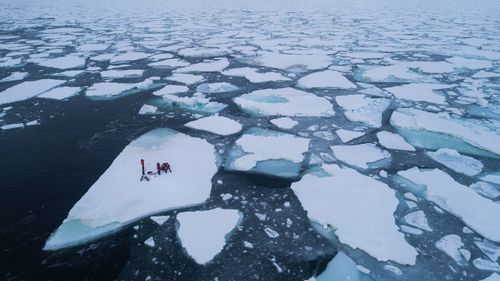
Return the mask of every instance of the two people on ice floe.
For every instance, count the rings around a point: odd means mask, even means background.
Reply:
[[[157,174],[160,175],[161,175],[161,171],[164,171],[165,173],[170,172],[172,173],[172,171],[169,163],[168,162],[164,162],[161,166],[159,162],[156,163],[157,170]],[[144,159],[141,159],[140,162],[142,169],[142,175],[145,176],[145,172]],[[148,172],[148,174],[153,174],[152,172]]]

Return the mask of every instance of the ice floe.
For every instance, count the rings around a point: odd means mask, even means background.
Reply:
[[[211,210],[202,211],[184,212],[177,214],[177,220],[179,223],[177,234],[183,246],[191,257],[199,264],[204,264],[212,260],[217,254],[221,252],[225,245],[229,234],[239,223],[244,215],[237,210],[216,208]]]
[[[404,171],[400,171],[395,179],[402,185],[410,189],[425,199],[433,202],[443,209],[456,216],[460,219],[469,227],[481,235],[493,241],[500,242],[500,225],[490,223],[500,216],[500,205],[488,199],[481,196],[469,188],[457,182],[447,174],[438,169],[429,170],[414,168]]]
[[[174,74],[166,78],[168,80],[177,82],[189,85],[199,83],[204,81],[205,79],[202,75],[198,75],[181,73],[174,73]]]
[[[324,271],[312,280],[319,281],[341,281],[345,280],[352,281],[373,281],[366,272],[363,272],[358,269],[359,267],[354,260],[353,260],[343,252],[338,252],[334,258],[328,263]]]
[[[403,220],[408,224],[417,228],[428,231],[432,231],[432,230],[429,225],[426,217],[424,212],[420,210],[419,211],[415,211],[406,215]]]
[[[139,114],[141,115],[156,114],[158,113],[158,109],[157,107],[152,105],[144,104],[140,109],[138,113]]]
[[[60,100],[67,99],[78,94],[81,90],[81,88],[79,87],[58,87],[43,93],[43,94],[39,95],[38,98],[43,98]]]
[[[484,279],[480,280],[481,281],[500,281],[500,275],[496,273],[492,273],[490,276]]]
[[[483,165],[480,161],[470,157],[462,155],[455,150],[446,148],[442,148],[434,152],[426,152],[426,154],[434,160],[442,164],[458,173],[462,173],[468,176],[473,176],[478,174],[483,170]]]
[[[214,114],[219,112],[228,106],[225,104],[214,101],[210,98],[207,98],[205,94],[201,93],[196,93],[189,97],[180,97],[175,95],[169,94],[164,95],[161,100],[160,105],[167,105],[171,107],[183,109],[193,112],[204,114]]]
[[[306,211],[310,219],[322,225],[328,224],[332,226],[336,234],[341,242],[353,248],[358,248],[366,252],[380,261],[386,261],[391,260],[403,264],[415,264],[417,252],[404,238],[404,234],[398,231],[398,227],[395,223],[394,213],[399,203],[394,191],[385,184],[349,168],[341,168],[335,165],[327,165],[323,164],[322,168],[328,175],[320,177],[307,174],[298,182],[292,183],[292,189]]]
[[[18,81],[22,80],[28,76],[28,73],[26,72],[13,72],[8,76],[1,79],[0,78],[0,82],[11,82]]]
[[[490,184],[486,182],[477,182],[470,185],[469,186],[470,188],[474,190],[479,194],[487,198],[492,199],[500,198],[500,188],[497,188],[491,184]]]
[[[386,148],[391,149],[400,150],[411,151],[415,151],[414,147],[404,140],[404,138],[397,134],[386,131],[381,131],[377,133],[377,138],[380,144]]]
[[[446,95],[436,93],[435,91],[438,90],[448,89],[457,86],[452,84],[443,84],[421,83],[414,83],[400,86],[385,88],[385,90],[389,92],[399,99],[414,101],[423,101],[431,103],[442,104],[446,104]]]
[[[41,79],[42,80],[30,81],[26,81],[11,87],[1,92],[0,93],[0,105],[29,99],[39,95],[46,91],[58,86],[66,82],[65,80]]]
[[[162,96],[175,94],[184,93],[189,91],[189,89],[187,86],[181,85],[166,85],[166,86],[157,91],[153,92],[153,95],[158,96]]]
[[[276,126],[282,129],[291,129],[297,125],[298,125],[298,123],[297,121],[292,119],[289,117],[279,117],[281,118],[277,118],[270,120],[271,123]]]
[[[199,130],[207,131],[215,134],[225,136],[237,133],[241,131],[242,125],[236,121],[222,116],[215,115],[206,117],[196,120],[190,122],[184,125],[187,127]]]
[[[390,163],[390,159],[391,157],[390,153],[377,147],[376,145],[369,143],[353,145],[338,145],[330,146],[334,154],[335,158],[349,165],[354,166],[358,168],[365,169],[376,168],[386,166]]]
[[[118,230],[125,225],[144,217],[166,210],[199,204],[209,198],[211,187],[211,179],[218,169],[216,164],[217,160],[215,148],[205,140],[188,136],[169,129],[156,129],[141,136],[126,146],[100,178],[94,183],[83,197],[75,204],[62,224],[48,240],[44,249],[49,250],[54,250],[86,242]],[[141,181],[141,172],[140,159],[145,159],[146,165],[146,171],[156,171],[156,162],[168,161],[172,166],[173,173],[158,176],[150,175],[150,181]],[[196,177],[192,177],[192,171],[196,171]]]
[[[190,63],[180,59],[174,58],[170,59],[168,59],[150,63],[147,65],[153,68],[168,69],[174,68],[185,67],[190,65]]]
[[[453,117],[446,113],[434,113],[413,109],[405,108],[394,111],[391,117],[390,122],[405,139],[414,146],[429,149],[451,148],[461,152],[490,157],[500,158],[500,135],[497,128],[493,127],[489,122],[478,120],[457,117]]]
[[[174,70],[176,71],[174,72],[185,73],[210,72],[220,72],[229,66],[229,62],[227,58],[220,58],[222,59],[208,60]]]
[[[359,137],[363,136],[365,134],[362,132],[354,131],[342,129],[339,129],[335,131],[335,132],[341,140],[344,143],[348,142]]]
[[[317,116],[332,116],[336,113],[334,113],[332,104],[326,99],[307,92],[291,88],[279,88],[277,89],[267,89],[257,90],[247,94],[242,95],[234,99],[235,103],[240,106],[243,110],[256,115],[275,116],[298,116],[302,117]]]
[[[222,74],[229,76],[244,77],[248,80],[253,83],[273,82],[288,81],[291,79],[284,76],[279,73],[275,72],[260,72],[255,68],[245,67],[242,68],[234,68],[223,71]]]
[[[260,52],[255,61],[256,64],[263,66],[285,70],[297,72],[301,72],[305,70],[315,70],[325,68],[329,66],[332,62],[332,58],[326,55],[322,54],[288,54],[273,52]]]
[[[141,52],[129,52],[121,54],[120,54],[110,58],[110,64],[123,64],[139,60],[144,59],[150,56],[149,54]]]
[[[463,265],[465,265],[467,262],[460,251],[458,250],[464,246],[464,244],[461,239],[460,236],[454,234],[450,234],[443,237],[435,243],[436,248],[437,248],[442,251],[451,258],[458,264]]]
[[[38,64],[45,67],[63,69],[82,68],[85,64],[85,58],[79,56],[73,55],[68,55],[64,57],[60,57],[46,60],[39,61]]]
[[[291,178],[298,176],[305,157],[304,154],[308,151],[309,145],[309,139],[298,137],[290,134],[258,128],[252,128],[244,132],[244,133],[235,143],[228,155],[224,167],[228,170],[244,171]]]
[[[235,91],[239,89],[238,87],[230,83],[224,82],[217,82],[215,83],[207,83],[201,84],[195,89],[199,92],[204,93],[219,93],[230,92]]]
[[[101,72],[100,73],[101,77],[104,79],[110,79],[131,78],[140,78],[144,75],[144,70],[135,69],[133,70],[109,70]]]
[[[315,72],[299,79],[297,83],[298,87],[307,89],[318,88],[328,88],[351,89],[356,88],[356,85],[350,81],[341,73],[336,71],[330,70],[324,70],[326,71]]]
[[[105,99],[116,98],[127,95],[138,93],[143,91],[152,90],[163,85],[156,84],[151,80],[148,79],[144,81],[137,83],[127,83],[105,82],[97,83],[93,85],[87,89],[85,95],[90,98],[98,100]]]
[[[387,99],[381,98],[369,98],[362,94],[357,94],[353,95],[349,95],[337,96],[335,100],[339,106],[343,108],[345,116],[351,121],[356,122],[360,122],[370,127],[377,128],[381,126],[382,122],[382,115],[391,102]]]

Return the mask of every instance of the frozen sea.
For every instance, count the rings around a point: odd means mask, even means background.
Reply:
[[[0,280],[212,280],[445,281],[499,281],[500,271],[500,2],[493,0],[464,1],[326,0],[297,1],[231,0],[68,1],[0,0]],[[150,181],[141,181],[139,159],[145,158],[147,171],[154,171],[156,162],[170,161],[173,174],[150,176]]]

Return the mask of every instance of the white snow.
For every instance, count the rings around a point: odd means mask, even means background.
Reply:
[[[336,96],[335,101],[336,99],[337,104],[345,110],[344,113],[347,118],[351,121],[356,122],[361,122],[366,125],[370,127],[377,128],[381,126],[382,122],[382,114],[391,102],[387,99],[381,98],[369,98],[364,95],[360,94],[356,94],[354,95],[350,95]]]
[[[126,146],[100,178],[94,183],[83,197],[75,204],[62,224],[48,240],[44,248],[48,250],[54,250],[86,242],[116,231],[125,225],[152,214],[181,207],[190,206],[202,203],[209,198],[211,187],[211,179],[218,169],[216,163],[216,153],[214,147],[204,140],[188,136],[169,129],[156,129],[143,135]],[[140,181],[141,173],[140,159],[144,159],[146,171],[155,171],[157,162],[163,162],[167,161],[171,164],[173,172],[167,175],[155,176],[149,176],[151,181]],[[196,176],[192,175],[196,170]]]
[[[380,144],[386,148],[391,149],[400,150],[411,151],[415,151],[414,147],[404,140],[404,138],[397,134],[386,131],[381,131],[377,133],[377,138]]]
[[[360,132],[342,129],[339,129],[334,132],[339,136],[339,137],[342,141],[344,143],[348,142],[359,137],[363,136],[365,134],[362,132]]]
[[[356,85],[350,81],[346,78],[345,78],[343,74],[339,72],[331,70],[324,70],[326,71],[315,72],[299,79],[297,83],[298,87],[307,89],[318,88],[328,88],[351,89],[356,88]]]
[[[222,74],[229,76],[244,77],[248,80],[253,83],[273,82],[288,81],[291,79],[284,76],[279,73],[275,72],[260,72],[255,68],[245,67],[242,68],[233,68],[222,72]]]
[[[405,241],[404,236],[399,230],[395,222],[394,213],[399,203],[394,191],[385,184],[367,176],[363,175],[352,169],[344,168],[334,165],[322,165],[323,169],[330,176],[320,177],[307,174],[298,182],[294,182],[291,187],[297,197],[308,214],[309,218],[323,225],[328,223],[335,229],[335,233],[341,242],[354,248],[358,248],[366,252],[380,261],[386,261],[391,260],[403,264],[415,264],[417,251]]]
[[[492,62],[488,60],[483,60],[467,58],[459,57],[455,57],[446,59],[449,62],[459,67],[461,67],[475,70],[488,68],[492,68],[493,66]]]
[[[276,126],[283,129],[291,129],[297,125],[298,125],[298,122],[288,117],[280,117],[282,118],[277,118],[270,120],[271,123]]]
[[[369,143],[363,143],[365,144],[351,145],[338,145],[330,146],[334,154],[335,158],[348,164],[362,169],[367,169],[372,168],[378,166],[376,162],[383,160],[390,160],[390,153],[377,147],[376,145]]]
[[[462,152],[491,157],[499,157],[500,153],[500,136],[491,125],[484,121],[453,117],[446,113],[433,113],[412,109],[407,108],[403,109],[398,109],[392,113],[390,122],[407,141],[415,146],[429,149],[452,148],[458,151]]]
[[[429,225],[426,217],[424,212],[420,210],[419,211],[415,211],[406,215],[403,220],[408,224],[415,227],[428,231],[432,231],[432,230]]]
[[[491,184],[490,184],[486,182],[477,182],[470,185],[469,186],[470,188],[474,190],[479,194],[485,197],[490,199],[494,199],[498,197],[500,197],[500,189],[498,189]]]
[[[452,84],[443,84],[421,83],[415,83],[399,86],[391,87],[383,89],[392,94],[399,99],[414,101],[423,101],[431,103],[442,104],[446,104],[446,99],[444,95],[437,94],[435,91],[436,90],[448,89],[457,86]]]
[[[177,107],[203,114],[213,114],[218,112],[224,109],[228,105],[211,100],[213,99],[208,98],[202,93],[196,93],[190,97],[179,97],[175,95],[167,94],[162,97],[164,102],[174,107]]]
[[[434,152],[426,152],[426,154],[434,160],[442,164],[456,172],[464,174],[468,176],[473,176],[478,174],[483,170],[483,165],[480,161],[470,157],[462,155],[455,150],[446,148],[442,148]]]
[[[398,172],[398,175],[404,179],[395,178],[401,181],[405,185],[415,185],[419,187],[424,187],[421,196],[426,199],[433,202],[443,209],[456,216],[460,219],[469,227],[488,239],[498,242],[500,242],[500,225],[490,223],[500,216],[500,205],[492,201],[481,196],[469,188],[457,182],[451,177],[439,169],[427,170],[415,168]]]
[[[68,56],[50,59],[41,61],[38,62],[39,65],[46,67],[62,69],[66,69],[79,68],[83,67],[85,64],[85,58],[79,56],[73,55],[66,55]]]
[[[54,99],[59,100],[63,100],[78,94],[81,90],[81,88],[79,87],[59,87],[48,91],[38,96],[40,98]]]
[[[227,237],[237,225],[243,216],[238,210],[217,208],[205,211],[197,211],[178,213],[177,218],[179,225],[177,232],[179,239],[189,255],[199,264],[205,264],[213,259],[225,246]]]
[[[44,92],[60,85],[67,82],[63,80],[45,79],[40,80],[32,81],[26,81],[11,87],[1,92],[0,93],[0,105],[24,100],[32,98]]]
[[[236,121],[226,117],[215,115],[213,115],[189,122],[189,123],[185,124],[186,127],[209,132],[222,136],[226,136],[240,132],[242,128],[242,125]]]
[[[240,106],[243,110],[257,115],[276,116],[299,116],[303,117],[320,116],[333,116],[334,114],[332,104],[326,99],[307,92],[291,88],[280,88],[276,89],[267,89],[257,90],[250,93],[239,96],[234,99],[235,103]]]

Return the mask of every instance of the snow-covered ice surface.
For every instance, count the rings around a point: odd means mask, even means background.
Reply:
[[[342,261],[334,271],[352,274],[357,270],[377,281],[451,280],[482,281],[500,268],[494,247],[499,247],[497,219],[500,199],[500,85],[500,38],[498,34],[500,6],[495,0],[395,1],[340,0],[170,1],[3,0],[0,15],[0,161],[8,164],[0,170],[0,201],[3,241],[0,259],[0,280],[76,280],[114,279],[121,280],[303,280],[320,276],[327,264]],[[203,266],[191,259],[176,235],[176,217],[181,213],[218,209],[236,209],[245,216],[213,260]],[[155,128],[170,128],[186,141],[165,147],[172,155],[154,154],[159,160],[147,161],[149,170],[154,171],[156,162],[171,161],[173,172],[139,183],[138,154],[130,162],[130,172],[114,166],[136,137]],[[197,190],[203,197],[154,196],[155,205],[132,200],[131,196],[153,194],[159,181],[163,187],[173,183],[181,191]],[[80,197],[71,214],[85,215],[85,220],[68,220],[49,241],[55,248],[75,245],[63,251],[37,251]],[[462,259],[457,263],[435,244],[448,235],[458,235],[463,246],[457,247]],[[111,171],[128,183],[102,186]],[[335,197],[315,193],[323,183],[335,191]],[[192,161],[185,175],[173,156]],[[324,170],[329,164],[343,165],[336,177]],[[140,206],[153,209],[136,216],[127,216]],[[303,185],[304,193],[297,197],[289,186]],[[141,184],[138,194],[128,190],[129,184]],[[202,180],[203,184],[186,185],[182,180]],[[212,163],[210,175],[205,175],[206,162]],[[195,150],[189,141],[205,143]],[[148,217],[160,217],[161,225]],[[406,172],[413,167],[420,167],[418,172]],[[316,217],[326,216],[319,226]],[[93,229],[98,220],[106,223]]]
[[[177,234],[188,254],[199,264],[204,264],[208,262],[222,250],[230,233],[237,225],[242,218],[242,214],[237,210],[233,210],[216,208],[211,210],[190,212],[184,212],[177,215],[177,220],[179,223]]]
[[[217,157],[213,146],[204,140],[188,136],[169,129],[156,129],[141,136],[129,144],[118,156],[102,176],[94,183],[83,197],[75,204],[62,224],[48,240],[44,248],[53,250],[66,247],[98,238],[106,234],[117,230],[127,224],[144,217],[165,210],[199,204],[209,198],[211,187],[211,179],[217,170]],[[156,171],[156,162],[168,161],[176,172],[166,175],[151,175],[149,181],[140,181],[140,166],[136,165],[143,158],[146,162],[146,171]],[[196,170],[196,177],[189,176],[191,169]]]

